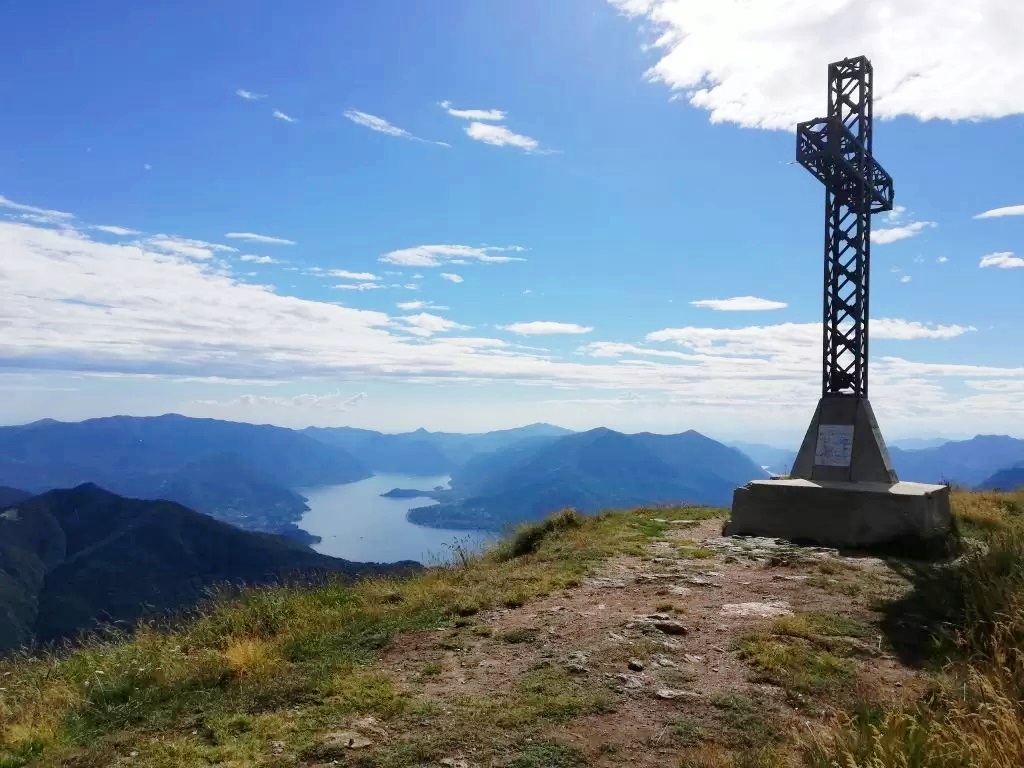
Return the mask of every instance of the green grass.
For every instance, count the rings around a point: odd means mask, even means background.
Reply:
[[[550,742],[533,744],[523,748],[510,764],[508,768],[577,768],[588,764],[584,756],[576,747]]]
[[[844,714],[834,732],[811,740],[804,748],[805,763],[815,768],[854,765],[870,768],[951,768],[970,765],[974,768],[994,768],[1024,764],[1024,521],[1024,493],[957,493],[952,496],[958,525],[962,533],[979,540],[982,546],[967,544],[962,555],[951,563],[902,568],[914,587],[908,595],[887,605],[891,638],[901,654],[928,663],[934,671],[930,693],[921,700],[883,708],[861,701]]]
[[[750,635],[739,642],[739,656],[756,671],[755,680],[770,683],[781,687],[792,693],[821,695],[828,693],[832,694],[851,685],[855,674],[855,665],[850,659],[841,657],[830,651],[815,647],[814,644],[800,638],[776,636]]]
[[[547,594],[579,585],[597,564],[616,553],[639,552],[667,526],[650,523],[650,516],[677,519],[718,516],[720,511],[671,508],[582,516],[565,511],[479,556],[406,579],[373,578],[351,585],[328,581],[317,585],[256,589],[216,596],[198,608],[197,617],[176,626],[140,625],[131,637],[115,634],[86,638],[80,648],[31,657],[17,656],[0,662],[0,766],[62,766],[72,758],[79,767],[107,765],[129,745],[139,753],[134,765],[204,766],[214,762],[258,763],[266,759],[275,741],[302,745],[344,714],[372,714],[384,720],[404,717],[412,703],[391,681],[372,672],[371,666],[401,633],[455,625],[457,620],[497,606],[520,606]],[[608,705],[602,698],[562,672],[551,670],[527,674],[510,720],[558,721]],[[446,640],[460,647],[489,629],[472,625],[466,639],[454,634]],[[487,710],[500,715],[504,706]]]

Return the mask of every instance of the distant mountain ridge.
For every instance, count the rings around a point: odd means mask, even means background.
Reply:
[[[915,450],[890,449],[890,456],[900,480],[930,483],[950,482],[974,488],[997,472],[1024,461],[1024,440],[1003,435],[978,435],[969,440],[951,441],[935,447]]]
[[[994,490],[1011,491],[1024,488],[1024,461],[1013,466],[1005,468],[994,473],[976,486],[980,490]]]
[[[371,476],[372,472],[349,452],[286,428],[168,414],[155,417],[116,416],[68,423],[46,420],[26,425],[0,428],[0,484],[37,492],[92,483],[124,495],[178,501],[201,512],[251,529],[283,533],[308,542],[313,539],[294,525],[307,507],[294,488],[351,482]]]
[[[438,505],[411,510],[408,516],[412,522],[439,527],[499,530],[518,523],[537,519],[566,505],[584,512],[595,512],[603,508],[682,503],[727,505],[736,486],[767,475],[741,452],[693,431],[672,435],[641,433],[629,435],[603,428],[557,437],[537,437],[473,458],[452,475],[450,499]]]
[[[436,432],[420,429],[411,432],[391,434],[349,427],[308,427],[301,432],[323,442],[344,448],[376,472],[416,475],[436,475],[448,473],[479,454],[501,449],[523,440],[572,434],[572,430],[548,424],[539,423],[516,428],[480,433],[456,433]]]
[[[143,615],[187,607],[203,597],[206,587],[221,583],[261,583],[308,573],[334,573],[347,575],[391,573],[418,568],[414,563],[382,565],[351,562],[321,555],[279,536],[243,531],[172,502],[127,499],[92,484],[84,484],[72,489],[52,491],[22,500],[0,512],[0,651],[34,641],[47,642],[66,638],[103,620],[130,624]]]

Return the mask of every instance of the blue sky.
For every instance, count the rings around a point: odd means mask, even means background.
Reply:
[[[1024,66],[1013,29],[1024,30],[1024,11],[982,0],[943,10],[925,2],[838,4],[656,0],[298,2],[289,5],[101,2],[87,8],[44,0],[0,10],[3,27],[0,148],[0,422],[169,412],[289,425],[346,424],[384,429],[485,430],[537,421],[665,432],[696,428],[715,436],[792,440],[802,434],[818,396],[823,190],[794,160],[794,123],[825,112],[827,62],[865,52],[876,66],[876,155],[895,178],[897,212],[875,219],[872,276],[872,401],[887,436],[1024,432],[1024,346],[1020,342],[1024,231]]]

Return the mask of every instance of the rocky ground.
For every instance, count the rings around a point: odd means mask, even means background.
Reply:
[[[613,556],[577,585],[517,607],[505,607],[468,615],[451,626],[401,634],[376,666],[414,706],[391,720],[361,717],[325,737],[324,760],[312,764],[492,766],[549,766],[782,765],[799,759],[799,745],[827,722],[830,711],[856,700],[881,703],[919,695],[924,679],[897,659],[879,625],[882,616],[872,608],[880,598],[897,596],[907,585],[882,560],[794,546],[770,539],[721,536],[721,520],[686,521],[682,510],[678,519],[652,518],[664,531],[645,545],[645,554]]]

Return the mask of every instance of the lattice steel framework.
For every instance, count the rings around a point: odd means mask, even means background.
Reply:
[[[893,179],[872,157],[872,65],[865,56],[834,62],[828,66],[829,92],[828,116],[797,124],[796,160],[825,185],[825,245],[822,395],[847,395],[868,397],[868,383],[870,228],[872,214],[893,209]]]

